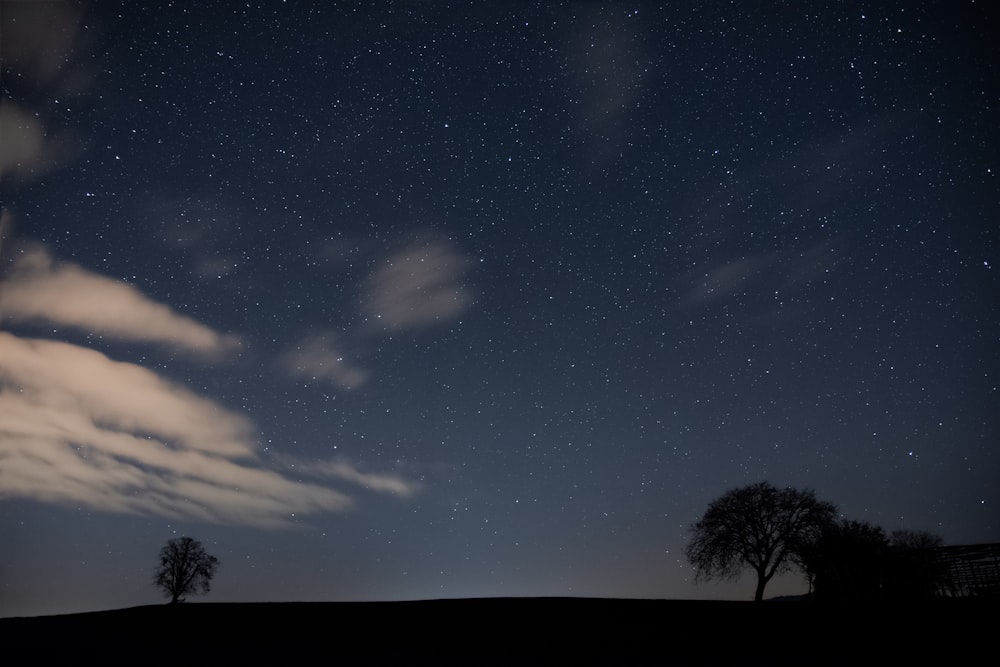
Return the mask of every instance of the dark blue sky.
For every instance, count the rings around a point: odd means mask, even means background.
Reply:
[[[939,534],[949,544],[999,541],[997,242],[998,238],[996,21],[983,3],[426,3],[2,3],[0,377],[0,616],[148,605],[161,599],[150,583],[157,550],[171,536],[193,535],[221,560],[211,600],[354,600],[519,595],[749,599],[753,582],[695,585],[683,554],[690,526],[714,497],[756,480],[813,489],[851,519]],[[805,584],[790,575],[767,593],[800,592]]]

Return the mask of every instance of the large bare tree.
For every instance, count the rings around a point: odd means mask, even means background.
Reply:
[[[155,572],[154,584],[163,590],[164,594],[169,597],[171,603],[183,602],[186,595],[209,592],[211,580],[214,576],[219,564],[218,559],[208,554],[199,542],[189,537],[170,539],[160,552],[160,563]]]
[[[800,547],[815,540],[823,528],[834,521],[837,511],[834,505],[817,499],[813,491],[790,488],[778,489],[766,481],[744,487],[732,489],[710,503],[704,515],[692,528],[692,539],[686,549],[686,556],[696,571],[696,579],[722,578],[734,579],[747,569],[753,569],[757,578],[754,600],[762,600],[765,587],[775,574],[796,567],[795,554]]]

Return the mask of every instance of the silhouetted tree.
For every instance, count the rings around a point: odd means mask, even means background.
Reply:
[[[888,538],[882,528],[866,522],[843,520],[826,527],[815,540],[799,547],[796,557],[809,578],[811,590],[819,601],[868,601],[876,599],[915,599],[935,596],[943,572],[942,565],[935,555],[935,549],[941,545],[941,538],[925,531],[896,531]]]
[[[160,552],[160,563],[155,572],[154,584],[161,589],[170,600],[171,604],[184,601],[186,595],[200,593],[209,593],[210,583],[215,574],[219,564],[218,559],[208,554],[199,542],[189,537],[170,539]]]
[[[798,563],[794,556],[801,546],[815,541],[822,529],[834,521],[836,510],[834,505],[817,499],[813,491],[790,488],[779,489],[765,481],[744,487],[732,489],[709,504],[707,511],[692,528],[693,537],[686,549],[686,556],[696,570],[696,578],[737,578],[747,567],[755,572],[757,579],[754,600],[762,600],[765,587],[775,574],[795,567]]]
[[[924,599],[936,596],[946,572],[945,564],[937,558],[937,550],[942,544],[942,538],[930,532],[899,530],[892,533],[889,540],[884,588],[887,596],[894,599]]]
[[[825,526],[815,540],[801,546],[796,556],[811,581],[816,599],[846,601],[872,600],[882,597],[884,557],[889,547],[889,541],[881,527],[865,522],[844,520]]]
[[[941,546],[943,542],[942,538],[934,534],[927,531],[901,530],[896,530],[891,533],[889,540],[891,549],[898,551],[910,551],[936,548]]]

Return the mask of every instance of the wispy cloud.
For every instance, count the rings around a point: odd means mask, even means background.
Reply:
[[[412,496],[422,488],[421,484],[396,474],[362,472],[357,466],[345,460],[330,460],[314,462],[308,462],[288,457],[278,459],[285,465],[294,469],[301,474],[314,476],[340,479],[363,487],[373,491],[390,493],[396,495],[406,497]]]
[[[286,375],[307,381],[328,383],[345,390],[358,388],[368,380],[370,373],[358,363],[351,349],[387,332],[423,328],[454,320],[470,305],[473,296],[462,280],[469,267],[468,259],[451,242],[436,238],[411,243],[377,261],[375,270],[359,285],[361,295],[359,306],[363,323],[346,327],[338,334],[327,332],[305,335],[278,355],[275,365]],[[335,241],[329,240],[320,243],[320,256],[325,260],[336,260],[338,268],[352,268],[373,255],[372,242],[358,239]]]
[[[353,365],[345,359],[344,353],[336,347],[336,338],[331,334],[320,334],[306,337],[297,344],[284,352],[278,359],[278,365],[285,373],[293,377],[314,381],[324,381],[329,382],[342,389],[353,389],[359,387],[367,380],[368,374],[365,370]]]
[[[750,281],[768,267],[770,260],[768,256],[762,254],[734,260],[712,267],[695,279],[693,284],[684,296],[684,301],[688,303],[700,303],[710,301],[727,295],[746,285]]]
[[[346,511],[355,505],[352,497],[328,485],[333,478],[374,491],[406,496],[415,492],[416,485],[394,474],[363,473],[345,461],[315,463],[309,482],[300,480],[305,467],[297,468],[294,475],[279,461],[261,456],[256,426],[250,419],[138,365],[114,360],[98,351],[60,341],[22,338],[0,331],[0,497],[21,497],[46,502],[86,506],[97,510],[270,527],[285,526],[310,513]],[[222,353],[236,341],[151,300],[133,287],[67,263],[57,264],[42,246],[22,247],[0,290],[0,313],[9,320],[53,323],[124,339],[167,343],[202,352]],[[331,338],[319,336],[305,340],[286,361],[288,371],[356,387],[366,374],[341,362]]]
[[[23,178],[46,170],[49,160],[47,156],[51,151],[42,125],[31,115],[9,101],[0,100],[0,137],[3,137],[4,146],[0,153],[0,179],[15,175]]]
[[[681,299],[684,304],[703,304],[737,293],[758,292],[765,290],[772,292],[796,289],[805,283],[830,273],[838,262],[838,250],[835,242],[820,242],[801,249],[789,250],[777,253],[758,253],[721,263],[707,268],[685,279],[689,285]]]
[[[0,17],[0,29],[3,35],[3,43],[0,47],[5,65],[28,77],[33,81],[53,88],[63,94],[79,88],[79,84],[69,85],[80,78],[78,58],[68,57],[73,50],[87,46],[81,38],[80,30],[83,14],[83,8],[72,3],[5,2]]]
[[[172,252],[177,254],[188,264],[195,275],[203,279],[217,279],[233,275],[244,266],[246,259],[230,253],[228,239],[240,232],[237,215],[214,195],[199,196],[188,191],[182,196],[153,195],[144,204],[144,215],[159,222],[155,227],[154,238]]]
[[[452,319],[462,312],[471,300],[469,292],[459,281],[467,269],[466,259],[446,241],[433,241],[426,243],[416,243],[387,258],[371,277],[366,287],[363,308],[372,325],[393,330],[424,327]]]
[[[576,102],[577,127],[586,140],[595,160],[599,163],[618,157],[626,146],[633,115],[644,90],[648,73],[654,65],[646,54],[641,35],[642,30],[634,17],[626,17],[619,14],[611,16],[598,5],[581,5],[579,18],[563,42],[564,61],[569,63],[571,76],[566,82],[571,86],[568,97]]]
[[[345,511],[353,506],[352,498],[319,482],[298,481],[269,466],[259,455],[252,422],[141,367],[113,360],[98,352],[62,342],[24,339],[0,332],[0,496],[86,506],[97,510],[270,527],[289,525],[297,514]],[[375,491],[409,495],[416,487],[397,476],[360,473],[344,462],[319,464],[316,474],[336,477]]]
[[[83,64],[89,59],[67,57],[73,52],[80,54],[90,48],[80,29],[84,10],[73,3],[55,2],[4,2],[0,17],[0,62],[4,62],[4,70],[20,80],[19,84],[34,87],[35,93],[44,92],[44,99],[72,98],[81,94],[89,86],[90,76]],[[27,182],[66,162],[76,150],[66,128],[46,120],[52,117],[51,110],[41,106],[27,108],[6,99],[0,101],[0,179]]]
[[[168,344],[210,355],[220,355],[232,350],[240,344],[235,336],[220,333],[159,303],[150,300],[135,288],[125,283],[96,274],[74,264],[55,262],[47,250],[40,246],[30,246],[20,252],[0,291],[0,317],[6,320],[29,322],[44,322],[71,327],[124,340],[134,340]]]

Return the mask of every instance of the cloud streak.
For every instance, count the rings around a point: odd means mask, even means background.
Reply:
[[[36,119],[9,101],[3,100],[0,103],[0,137],[3,137],[4,146],[0,153],[0,180],[9,176],[22,176],[35,175],[46,170],[49,162],[47,156],[51,151],[45,136],[44,128]]]
[[[800,250],[791,250],[779,253],[759,253],[746,256],[706,268],[696,276],[687,276],[688,287],[682,297],[682,303],[687,305],[704,304],[732,295],[766,291],[771,292],[795,289],[805,283],[830,273],[836,265],[839,258],[836,243],[817,243]]]
[[[273,528],[290,525],[298,514],[347,511],[355,504],[350,497],[323,484],[296,480],[266,466],[255,445],[253,422],[133,364],[115,361],[96,351],[61,342],[22,339],[0,331],[0,495],[64,504],[83,505],[97,510]],[[376,491],[410,495],[417,487],[398,476],[361,473],[345,462],[317,463],[317,474],[336,477]]]
[[[353,464],[343,459],[314,462],[308,462],[288,457],[280,457],[279,461],[300,473],[316,477],[335,478],[352,483],[372,491],[389,493],[404,497],[409,497],[417,493],[422,488],[422,484],[408,480],[398,475],[392,474],[362,472]]]
[[[275,366],[287,376],[310,382],[325,382],[344,390],[353,390],[367,383],[370,372],[348,358],[345,349],[364,343],[372,338],[397,331],[422,329],[454,320],[472,303],[472,294],[461,282],[468,269],[468,259],[446,240],[437,239],[422,242],[414,241],[379,261],[374,271],[360,285],[359,310],[364,322],[345,329],[342,337],[331,333],[307,335],[278,355]],[[322,253],[325,257],[348,263],[352,262],[350,255],[361,252],[357,241],[349,244],[327,242]]]
[[[49,323],[101,334],[122,340],[143,341],[173,345],[207,355],[223,355],[239,346],[237,337],[222,334],[159,303],[150,300],[132,286],[91,272],[74,264],[54,262],[47,250],[39,246],[32,246],[22,251],[14,263],[0,293],[0,317],[12,321]]]
[[[0,60],[19,85],[33,88],[31,98],[43,92],[46,99],[75,97],[83,93],[89,85],[91,74],[77,64],[86,58],[69,58],[70,54],[87,52],[91,45],[81,32],[83,10],[72,3],[54,2],[4,2],[0,16]],[[50,110],[38,105],[27,108],[6,99],[0,101],[0,179],[22,182],[28,182],[63,164],[77,149],[66,131],[46,121],[51,115]]]
[[[471,301],[469,291],[459,283],[467,268],[465,259],[447,242],[435,241],[421,244],[414,244],[387,258],[371,277],[367,285],[363,311],[376,324],[392,330],[424,327],[452,319],[464,310]]]
[[[396,474],[363,473],[344,460],[314,462],[291,470],[274,458],[263,459],[254,422],[139,365],[115,360],[98,351],[61,341],[24,338],[0,331],[0,498],[20,497],[44,502],[87,507],[102,511],[273,528],[291,525],[306,514],[349,511],[355,500],[328,484],[332,478],[377,492],[409,497],[418,486]],[[0,290],[0,314],[11,321],[51,323],[121,339],[165,343],[198,352],[220,354],[236,341],[147,298],[133,287],[67,263],[57,264],[42,246],[22,248]],[[285,358],[286,370],[352,387],[363,382],[366,374],[343,363],[330,337],[317,336],[303,341],[296,354]]]
[[[367,380],[368,372],[346,361],[343,352],[335,347],[336,341],[332,335],[314,335],[302,339],[298,344],[284,352],[278,359],[278,365],[287,374],[293,377],[313,381],[327,381],[342,389],[353,389],[361,386]]]
[[[699,303],[711,301],[728,295],[745,286],[769,266],[770,258],[765,255],[758,255],[734,260],[714,267],[705,272],[686,293],[684,299],[685,303]]]
[[[641,34],[636,32],[631,18],[608,16],[600,5],[581,5],[579,18],[563,42],[564,61],[570,64],[570,76],[567,80],[567,98],[573,101],[576,109],[576,126],[598,164],[617,159],[626,148],[633,116],[647,83],[648,73],[654,66],[646,51]]]

